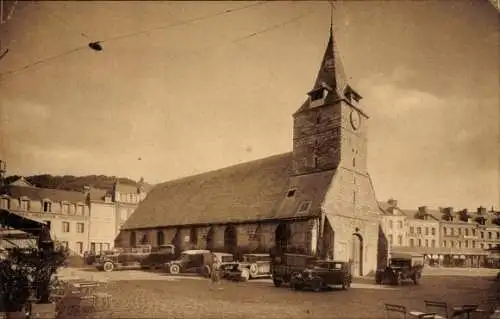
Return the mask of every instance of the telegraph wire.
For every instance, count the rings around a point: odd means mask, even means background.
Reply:
[[[261,34],[269,32],[287,25],[304,18],[310,15],[315,11],[313,10],[309,10],[309,11],[303,14],[297,16],[291,19],[285,21],[281,23],[271,26],[260,31],[258,31],[247,36],[241,37],[231,42],[233,43],[237,43],[254,37]]]
[[[216,12],[215,14],[211,14],[195,18],[180,21],[161,26],[154,27],[149,29],[143,30],[136,32],[122,35],[109,38],[98,42],[103,43],[131,37],[135,37],[139,35],[146,34],[155,31],[192,23],[208,19],[209,18],[215,17],[242,10],[263,5],[265,5],[267,1],[259,1],[259,2],[244,6],[230,9],[227,9],[223,11]]]
[[[38,5],[38,2],[36,7],[43,10],[51,16],[58,20],[65,26],[67,30],[72,31],[73,31],[73,27],[72,29],[66,19],[64,19],[54,13],[47,8],[42,5]],[[84,32],[80,32],[80,35],[90,40],[89,36]]]
[[[4,76],[16,74],[32,68],[69,55],[88,48],[90,46],[97,44],[119,39],[126,37],[130,37],[145,33],[147,30],[129,34],[123,36],[115,37],[105,40],[97,42],[93,42],[87,45],[78,47],[53,56],[30,63],[18,69],[13,70],[0,73],[0,82]],[[265,33],[278,29],[313,14],[315,10],[312,9],[300,15],[293,17],[293,18],[271,26],[264,29],[234,40],[222,45],[210,48],[208,50],[222,47],[225,45],[241,42],[259,35]],[[234,9],[228,9],[209,16],[208,15],[203,17],[180,21],[177,23],[171,24],[167,27],[172,27],[199,21],[211,17],[221,15],[251,7],[256,7],[254,6],[265,4],[265,0],[258,3]],[[148,30],[158,30],[159,27]],[[168,26],[164,26],[161,28],[165,28]],[[204,48],[203,51],[208,49]]]
[[[166,25],[154,27],[149,29],[143,30],[136,32],[113,37],[100,41],[92,42],[86,45],[69,50],[57,55],[39,60],[28,64],[20,68],[0,73],[0,82],[3,77],[21,72],[40,64],[43,64],[79,51],[89,47],[97,51],[102,51],[101,43],[115,41],[120,39],[129,38],[155,31],[192,23],[204,20],[213,17],[219,16],[238,11],[258,6],[265,5],[267,1],[259,1],[259,2],[244,6],[225,10],[217,12],[214,14],[207,15],[200,17],[184,20],[183,20]],[[85,37],[87,35],[81,34]]]

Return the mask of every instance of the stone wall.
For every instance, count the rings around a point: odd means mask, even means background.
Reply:
[[[214,251],[225,251],[229,250],[225,246],[225,234],[227,227],[234,227],[236,238],[237,249],[245,252],[249,251],[258,252],[269,252],[275,245],[276,240],[275,236],[276,230],[280,222],[274,221],[272,222],[251,223],[226,225],[197,226],[173,228],[138,230],[135,231],[136,245],[142,244],[141,239],[146,237],[152,246],[158,246],[157,235],[158,231],[163,232],[164,244],[172,243],[181,250],[192,249],[209,249],[208,244],[210,235],[211,234]],[[292,221],[286,222],[289,226],[290,231],[289,246],[313,253],[317,246],[316,241],[318,237],[318,228],[315,219],[310,220]],[[123,230],[118,237],[116,244],[122,247],[130,247],[132,243],[130,242],[132,230]],[[191,231],[194,227],[195,231]]]
[[[333,246],[334,251],[333,254],[335,259],[347,261],[352,260],[354,252],[352,246],[355,239],[354,235],[362,237],[363,252],[362,259],[362,275],[366,275],[374,272],[379,264],[383,263],[383,259],[386,258],[385,253],[379,250],[379,231],[381,215],[369,177],[369,176],[358,173],[349,169],[339,168],[336,173],[331,188],[328,192],[324,204],[323,209],[327,217],[324,221],[330,223],[334,233],[335,242]]]

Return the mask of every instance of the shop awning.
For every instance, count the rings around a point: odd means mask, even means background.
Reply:
[[[9,228],[27,233],[33,236],[40,238],[44,241],[51,241],[50,236],[47,225],[45,222],[33,219],[11,211],[4,209],[0,209],[0,224],[5,228]]]

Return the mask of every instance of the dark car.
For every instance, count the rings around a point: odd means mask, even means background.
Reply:
[[[395,285],[399,285],[402,281],[411,280],[418,285],[422,275],[424,264],[424,259],[423,255],[417,254],[411,254],[393,253],[389,261],[389,264],[385,268],[377,270],[375,276],[376,282],[377,284],[388,283]]]
[[[284,253],[281,253],[273,255],[271,265],[271,271],[274,285],[277,287],[280,287],[284,284],[289,284],[294,274],[301,272],[310,265],[318,260],[317,257],[305,254]]]
[[[311,289],[315,291],[319,291],[332,286],[340,286],[345,290],[351,286],[352,278],[350,265],[346,262],[325,260],[318,260],[307,267],[303,271],[295,273],[292,277],[290,283],[290,288],[299,290],[300,289]]]
[[[170,244],[165,245],[160,245],[162,246],[152,248],[151,253],[144,258],[140,262],[142,269],[150,269],[152,270],[163,267],[164,263],[174,260],[176,257],[175,250],[175,246]]]
[[[151,246],[147,245],[131,248],[116,248],[113,250],[104,254],[101,254],[98,260],[94,263],[95,267],[99,270],[103,270],[107,272],[120,269],[130,269],[137,268],[137,269],[141,267],[141,261],[148,256],[151,252]]]
[[[214,254],[217,257],[222,269],[227,265],[231,265],[235,263],[234,257],[232,254],[217,252],[211,252],[208,250],[186,250],[181,253],[179,258],[166,263],[165,262],[164,266],[170,274],[189,273],[197,273],[208,277],[211,273]]]
[[[269,254],[246,254],[242,256],[244,261],[236,262],[232,265],[228,265],[225,270],[224,274],[226,278],[235,280],[246,281],[250,279],[257,278],[271,277],[271,258]]]

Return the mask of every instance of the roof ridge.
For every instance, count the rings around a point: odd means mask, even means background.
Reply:
[[[177,178],[165,181],[154,185],[153,188],[161,187],[166,184],[170,184],[188,181],[191,179],[194,179],[204,175],[206,176],[212,174],[219,173],[219,172],[233,168],[245,166],[249,164],[253,164],[274,158],[289,156],[292,152],[277,154],[248,161],[235,164],[228,166],[207,171],[192,175]]]

